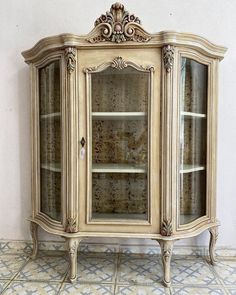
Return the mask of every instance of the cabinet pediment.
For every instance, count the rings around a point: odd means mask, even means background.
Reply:
[[[140,19],[134,15],[125,10],[123,4],[117,2],[111,6],[110,11],[106,12],[107,13],[101,15],[95,22],[95,27],[92,31],[88,36],[87,40],[91,43],[96,43],[105,41],[109,41],[117,43],[125,42],[126,41],[147,42],[151,39],[151,35],[149,34],[142,28]]]

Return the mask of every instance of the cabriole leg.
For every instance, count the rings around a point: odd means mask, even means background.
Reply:
[[[68,247],[70,263],[70,273],[69,278],[72,283],[76,281],[77,275],[77,253],[79,244],[81,240],[80,239],[72,238],[68,238]]]
[[[169,287],[170,287],[171,283],[170,266],[171,258],[173,250],[173,241],[159,240],[158,241],[161,247],[161,251],[163,267],[164,275],[163,282],[164,286]]]
[[[31,221],[30,224],[30,230],[33,243],[33,248],[32,252],[30,256],[30,258],[35,259],[37,255],[38,249],[38,224],[35,223]]]
[[[210,235],[209,251],[210,261],[211,264],[215,264],[217,260],[216,261],[215,252],[215,248],[216,242],[218,238],[218,227],[213,227],[209,229]]]

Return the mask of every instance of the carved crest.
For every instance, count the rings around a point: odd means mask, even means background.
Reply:
[[[76,57],[75,59],[76,53],[76,49],[72,47],[69,47],[65,49],[65,54],[67,65],[67,69],[70,75],[73,71],[74,71],[76,63]]]
[[[76,219],[74,218],[68,218],[67,221],[66,227],[65,231],[69,233],[77,232],[76,231]]]
[[[164,236],[171,236],[172,234],[172,224],[171,220],[164,220],[162,223],[161,231],[161,235]]]
[[[167,45],[163,47],[163,56],[164,66],[167,72],[169,73],[171,70],[173,66],[174,58],[174,47],[170,45]]]
[[[129,12],[124,9],[124,5],[117,2],[111,6],[110,11],[103,14],[95,21],[95,27],[88,36],[87,40],[91,43],[96,43],[104,41],[109,41],[118,43],[127,41],[146,42],[150,40],[151,36],[142,28],[140,19],[133,14],[129,14]]]

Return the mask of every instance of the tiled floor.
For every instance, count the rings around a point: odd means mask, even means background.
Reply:
[[[25,250],[21,251],[12,249],[8,250],[0,251],[0,294],[6,294],[29,295],[46,294],[50,295],[59,294],[103,295],[116,294],[122,295],[181,294],[201,295],[208,294],[214,295],[227,294],[236,294],[236,258],[230,258],[220,259],[216,266],[211,266],[206,259],[201,257],[177,256],[173,256],[171,265],[172,275],[172,287],[169,289],[163,287],[161,283],[162,275],[162,269],[160,255],[150,255],[107,253],[80,253],[78,256],[78,278],[76,283],[70,284],[67,278],[68,274],[68,261],[66,253],[62,251],[40,251],[36,260],[30,260]]]

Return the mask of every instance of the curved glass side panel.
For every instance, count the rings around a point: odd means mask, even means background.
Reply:
[[[180,164],[179,179],[179,204],[180,224],[186,224],[195,220],[200,217],[206,215],[206,165],[207,161],[206,157],[207,153],[207,93],[208,69],[206,65],[197,62],[189,58],[185,58],[181,57],[181,74],[180,97],[180,149],[179,160]]]
[[[104,219],[147,220],[148,216],[148,105],[150,89],[150,73],[147,71],[140,71],[130,66],[123,69],[116,69],[109,67],[102,71],[91,74],[91,101],[92,111],[91,115],[92,149],[92,209],[92,219]]]
[[[58,60],[52,62],[44,67],[39,69],[39,108],[40,130],[40,207],[40,211],[59,222],[61,219],[61,110],[60,87],[60,62]]]

